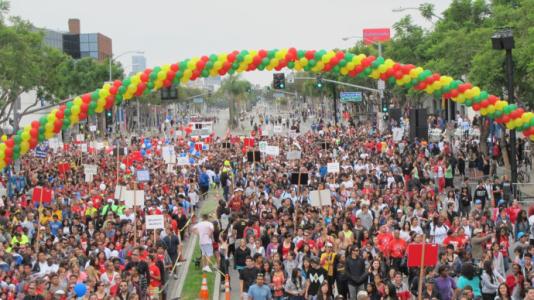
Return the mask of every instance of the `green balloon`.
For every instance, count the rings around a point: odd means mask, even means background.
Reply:
[[[496,118],[500,118],[503,114],[503,111],[497,110],[495,112],[495,116]]]
[[[95,114],[95,110],[90,108],[89,108],[87,113],[88,113],[89,116],[91,116]]]
[[[347,52],[345,55],[345,60],[348,61],[352,61],[353,57],[354,59],[354,54]]]
[[[39,129],[39,134],[44,134],[45,132],[45,128],[42,126],[40,126]]]
[[[308,64],[310,67],[314,67],[316,64],[316,60],[314,59],[310,60],[309,60]]]
[[[15,153],[20,154],[20,145],[16,144],[13,148],[13,149],[14,155]]]
[[[241,55],[245,56],[249,54],[249,51],[245,49],[246,50],[242,50],[240,54],[243,54]]]
[[[389,78],[388,79],[388,83],[391,85],[395,85],[396,81],[395,77],[391,77]]]
[[[307,65],[303,67],[304,71],[308,72],[308,70],[309,72],[311,68],[309,64],[307,64]]]
[[[14,152],[13,155],[13,160],[18,160],[20,156],[20,152]]]
[[[212,69],[214,64],[212,61],[208,61],[206,64],[205,69]]]
[[[72,108],[73,104],[73,102],[71,101],[67,102],[66,105],[67,109],[68,109]]]
[[[154,83],[152,82],[148,82],[147,85],[147,89],[145,90],[152,90],[154,87]]]
[[[125,79],[124,80],[122,84],[122,87],[126,87],[130,85],[131,84],[131,80],[129,77]],[[157,77],[157,72],[153,71],[154,74],[155,72]]]
[[[95,110],[97,106],[97,103],[94,101],[92,101],[89,105],[89,109]]]
[[[122,97],[121,99],[116,98],[115,101],[115,105],[117,106],[121,105],[122,101]]]
[[[38,142],[43,142],[45,139],[44,133],[40,133],[38,136]]]
[[[473,103],[471,99],[466,99],[466,101],[464,102],[466,106],[472,106]]]
[[[123,96],[121,95],[116,95],[115,100],[122,101],[123,100]]]
[[[413,87],[413,86],[412,82],[409,82],[404,86],[409,89]]]
[[[232,68],[228,70],[228,73],[232,75],[235,73],[235,70]]]
[[[155,81],[157,78],[157,73],[153,72],[151,72],[151,74],[149,76],[150,81]]]
[[[473,97],[473,102],[476,103],[480,103],[481,101],[480,95]]]
[[[373,61],[373,62],[371,66],[374,68],[378,68],[381,64],[378,60],[377,60]]]
[[[126,91],[127,89],[124,85],[119,87],[117,96],[120,96],[118,95],[122,96]]]
[[[71,123],[69,119],[64,119],[63,121],[63,125],[69,127],[70,127]]]
[[[336,66],[331,70],[335,73],[339,73],[340,71],[340,67],[338,66]]]
[[[155,68],[154,66],[153,72],[158,73],[160,70],[161,72],[161,67],[160,66],[156,66]],[[127,85],[129,85],[128,83]]]
[[[256,68],[260,71],[263,71],[265,68],[266,67],[262,64],[261,64]]]
[[[513,110],[513,109],[512,105],[508,104],[510,105],[505,106],[503,110],[506,115],[510,114]]]
[[[293,61],[289,61],[291,62],[288,62],[288,68],[293,69],[295,67],[295,63]]]
[[[97,100],[99,97],[99,93],[100,89],[98,89],[92,93],[91,96],[91,100]]]
[[[187,67],[187,62],[185,61],[183,61],[179,63],[179,69],[182,70],[186,69]]]
[[[446,93],[450,92],[451,90],[451,86],[449,85],[444,87],[443,88],[443,92]]]
[[[363,73],[365,76],[366,77],[370,75],[372,71],[372,69],[370,68],[366,68],[363,72]]]
[[[530,127],[534,127],[534,118],[532,118],[531,120],[530,118],[529,125]]]
[[[385,62],[384,58],[380,56],[381,57],[376,58],[375,62],[376,60],[379,64],[380,65],[384,63]]]
[[[494,120],[492,119],[495,119],[495,113],[493,112],[489,113],[487,115],[490,119]]]
[[[305,57],[305,53],[307,53],[303,50],[298,50],[297,53],[297,55],[299,59]]]
[[[39,121],[41,125],[40,128],[44,126],[48,122],[47,117],[44,117],[44,116],[40,118]]]
[[[206,69],[203,70],[201,75],[203,76],[201,77],[207,78],[205,77],[209,77],[209,71]]]
[[[20,144],[22,140],[21,136],[17,134],[17,135],[14,136],[14,140],[16,144]]]
[[[489,97],[489,93],[486,91],[481,91],[479,96],[481,100],[484,100],[488,98]]]
[[[212,53],[209,57],[210,61],[217,61],[218,58],[217,55],[213,54]]]
[[[262,60],[262,64],[267,65],[270,63],[270,59],[268,57],[264,57]]]
[[[344,59],[340,60],[338,64],[340,67],[344,67],[347,63],[348,62]]]
[[[270,50],[269,49],[268,54],[267,56],[271,59],[275,57],[276,53],[274,50]]]
[[[71,114],[71,110],[70,108],[66,108],[64,112],[65,117],[69,117]]]
[[[181,79],[183,76],[183,70],[181,70],[176,73],[176,77],[174,78],[178,78]]]

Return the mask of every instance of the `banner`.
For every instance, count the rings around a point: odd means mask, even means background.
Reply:
[[[53,193],[51,189],[39,187],[34,187],[32,197],[32,201],[35,203],[39,203],[41,202],[46,203],[50,203],[52,199],[52,195]]]
[[[164,216],[162,215],[147,215],[145,218],[146,224],[145,226],[146,230],[153,230],[160,229],[164,229]]]

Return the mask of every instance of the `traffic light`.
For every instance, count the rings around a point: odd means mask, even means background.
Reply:
[[[389,102],[387,97],[383,96],[382,99],[382,112],[384,113],[388,113],[389,111]]]
[[[177,100],[178,98],[178,92],[176,87],[174,86],[170,86],[172,87],[165,87],[161,88],[160,93],[161,100]]]
[[[113,119],[112,115],[113,115],[111,108],[110,110],[106,110],[105,116],[106,130],[110,133],[113,126]]]
[[[316,88],[320,89],[324,86],[323,81],[321,77],[317,77],[316,83],[315,84]]]
[[[276,89],[285,89],[285,74],[283,73],[276,73],[274,74],[273,75],[273,88]]]

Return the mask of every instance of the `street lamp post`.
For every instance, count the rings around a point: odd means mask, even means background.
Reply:
[[[514,71],[513,69],[512,50],[515,46],[513,35],[513,31],[510,29],[504,29],[497,32],[491,37],[492,41],[493,50],[506,50],[505,61],[505,68],[507,83],[508,102],[513,103],[515,99],[514,94],[513,75]],[[516,139],[516,131],[512,129],[510,132],[510,151],[509,156],[511,172],[511,179],[512,187],[517,182]]]
[[[409,10],[416,10],[421,11],[423,5],[426,5],[422,3],[420,7],[400,7],[393,9],[392,8],[392,12],[403,12]],[[443,18],[433,13],[431,13],[431,16],[436,18],[440,20],[443,20]]]

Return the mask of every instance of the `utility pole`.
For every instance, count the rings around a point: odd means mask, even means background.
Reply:
[[[512,49],[506,49],[505,64],[507,80],[508,99],[510,104],[515,102],[514,92],[513,75],[513,68]],[[517,183],[517,163],[516,134],[516,130],[510,130],[510,159],[511,177],[512,183]]]
[[[336,84],[332,84],[333,99],[334,117],[334,121],[337,128],[338,120],[338,116],[337,99],[337,91]]]

